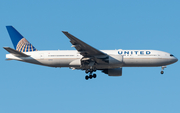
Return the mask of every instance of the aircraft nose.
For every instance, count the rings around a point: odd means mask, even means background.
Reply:
[[[178,60],[175,56],[173,60],[174,63],[178,61]]]
[[[175,62],[179,61],[178,60],[175,56]]]

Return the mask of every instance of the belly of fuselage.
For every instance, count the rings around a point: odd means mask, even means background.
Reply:
[[[124,58],[123,60],[123,64],[119,66],[118,65],[100,64],[95,65],[93,66],[97,68],[98,69],[102,69],[106,68],[108,69],[112,68],[125,67],[153,67],[166,65],[171,64],[170,61],[170,59],[164,58]],[[75,60],[77,60],[77,58],[63,58],[51,59],[47,59],[43,58],[41,59],[29,59],[24,62],[27,62],[46,66],[55,67],[69,67],[84,68],[84,67],[80,65],[82,64],[73,65],[69,65]]]
[[[25,60],[25,62],[29,62],[30,63],[42,65],[46,66],[55,67],[70,67],[69,64],[73,61],[77,59],[73,58],[65,58],[67,59],[62,58],[52,59],[47,59],[43,58],[41,59],[31,59]]]

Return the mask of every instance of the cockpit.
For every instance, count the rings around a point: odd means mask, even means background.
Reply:
[[[171,54],[170,54],[171,57],[175,56]]]

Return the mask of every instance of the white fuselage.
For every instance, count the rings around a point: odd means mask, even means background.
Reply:
[[[124,50],[118,49],[120,50],[103,50],[101,51],[111,56],[112,55],[121,55],[123,59],[122,60],[122,65],[104,64],[103,63],[101,64],[96,65],[96,69],[107,69],[123,67],[146,67],[163,66],[171,64],[177,61],[177,58],[176,58],[172,55],[166,52],[154,50]],[[81,64],[81,59],[83,56],[79,54],[79,52],[75,50],[57,50],[53,51],[41,51],[27,52],[23,52],[26,54],[30,56],[31,57],[17,57],[12,54],[7,54],[6,56],[7,60],[17,60],[30,63],[36,64],[53,67],[70,67],[78,69],[83,69],[82,65]]]

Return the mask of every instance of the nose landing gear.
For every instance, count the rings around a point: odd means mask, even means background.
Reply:
[[[166,68],[166,66],[162,66],[161,69],[161,74],[164,74],[164,70],[163,72],[164,68]]]
[[[164,71],[161,71],[161,74],[164,74]]]

